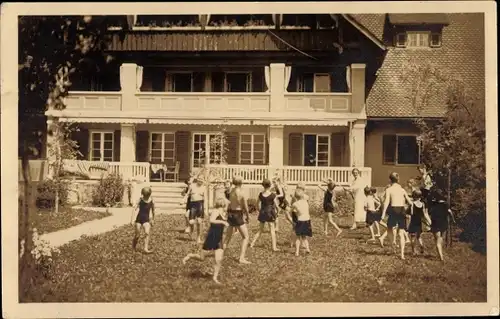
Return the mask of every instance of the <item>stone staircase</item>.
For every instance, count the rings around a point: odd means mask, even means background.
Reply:
[[[160,210],[178,210],[182,208],[181,204],[183,199],[182,192],[186,184],[179,182],[180,183],[168,182],[163,183],[159,182],[152,182],[150,184],[152,191],[152,195],[154,199],[156,208]]]

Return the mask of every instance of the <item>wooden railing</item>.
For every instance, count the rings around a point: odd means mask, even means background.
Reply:
[[[64,163],[66,171],[85,176],[90,179],[98,179],[111,173],[117,173],[125,180],[149,181],[150,177],[150,164],[147,162],[104,162],[96,161],[74,160],[65,160]]]
[[[316,167],[294,166],[273,167],[262,165],[209,165],[214,170],[219,178],[226,179],[230,179],[237,174],[242,177],[245,183],[252,184],[260,184],[264,178],[270,179],[276,175],[280,176],[285,183],[292,184],[303,183],[307,185],[317,184],[331,177],[337,184],[345,186],[349,185],[352,180],[352,167]],[[367,181],[367,186],[371,186],[371,168],[367,167],[359,168],[362,178]]]
[[[290,112],[350,112],[351,110],[352,93],[338,93],[285,93],[285,111]]]
[[[150,163],[146,162],[110,162],[110,172],[115,173],[122,175],[123,179],[135,180],[139,181],[146,182],[150,180]]]
[[[71,91],[65,99],[66,109],[73,110],[73,109],[82,110],[96,110],[119,111],[121,110],[121,106],[122,92],[110,92],[88,91]]]
[[[224,112],[270,112],[270,95],[267,93],[262,93],[254,92],[250,93],[204,92],[180,93],[174,92],[141,92],[136,94],[137,100],[137,109],[142,110],[182,111],[204,111],[209,112],[213,111]]]

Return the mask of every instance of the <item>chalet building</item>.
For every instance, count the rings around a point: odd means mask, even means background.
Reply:
[[[81,130],[73,137],[79,142],[83,166],[101,165],[130,177],[151,181],[181,181],[205,164],[217,166],[223,156],[228,164],[220,169],[225,178],[240,172],[249,183],[257,183],[278,170],[289,183],[316,183],[329,176],[341,183],[349,184],[351,168],[358,167],[369,185],[384,186],[391,171],[398,171],[404,181],[417,175],[419,148],[412,119],[416,117],[444,117],[445,104],[441,97],[435,97],[432,104],[422,110],[415,110],[408,98],[412,87],[400,80],[403,65],[410,57],[422,62],[431,61],[465,79],[484,101],[484,14],[405,14],[231,15],[137,16],[117,17],[117,26],[109,29],[112,36],[108,49],[115,59],[96,72],[91,68],[80,72],[67,99],[67,107],[64,111],[47,110],[48,126],[55,119],[77,123]],[[220,131],[225,131],[225,143],[216,143],[221,137]]]

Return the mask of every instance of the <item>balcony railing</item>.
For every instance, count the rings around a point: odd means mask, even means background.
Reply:
[[[66,108],[72,110],[76,109],[79,110],[98,110],[119,111],[122,109],[121,104],[122,96],[121,92],[76,91],[71,91],[65,99],[66,104]]]
[[[310,111],[317,112],[351,112],[351,93],[285,93],[285,110],[289,112],[306,112]]]
[[[115,173],[121,175],[124,180],[133,180],[145,182],[150,180],[150,164],[146,162],[104,162],[96,161],[74,160],[64,160],[64,166],[65,170],[76,175],[84,176],[92,180],[99,179],[111,173]]]
[[[177,111],[214,111],[231,112],[235,111],[240,112],[269,112],[270,108],[270,95],[267,93],[229,93],[223,92],[219,93],[211,92],[198,92],[188,93],[166,92],[142,92],[136,94],[137,100],[137,108],[140,110],[154,110]]]

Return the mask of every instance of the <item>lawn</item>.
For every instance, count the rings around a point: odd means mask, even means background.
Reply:
[[[107,212],[99,212],[91,210],[67,208],[61,208],[59,212],[56,214],[46,209],[42,209],[35,211],[30,214],[30,218],[31,228],[35,228],[38,230],[39,234],[48,233],[72,227],[88,221],[101,219],[112,215]]]
[[[288,244],[289,229],[283,221],[278,238],[281,252],[271,253],[269,234],[265,234],[253,249],[249,248],[248,255],[251,265],[241,265],[236,262],[239,251],[240,235],[235,235],[224,260],[220,279],[224,285],[218,287],[211,280],[213,257],[201,262],[191,261],[184,267],[180,261],[185,254],[197,248],[182,232],[183,220],[180,215],[168,216],[158,216],[152,239],[153,254],[148,255],[131,250],[133,228],[129,225],[99,236],[87,237],[62,247],[54,269],[54,278],[34,288],[23,302],[486,302],[486,257],[472,251],[468,245],[456,242],[446,250],[445,265],[439,261],[432,246],[432,235],[427,233],[424,239],[428,249],[426,254],[414,257],[409,255],[404,262],[391,253],[391,249],[367,243],[368,229],[345,230],[343,235],[335,240],[333,233],[326,237],[320,232],[321,222],[317,216],[312,219],[314,236],[310,241],[312,254],[295,257]],[[250,225],[252,234],[257,231],[258,224],[254,216]]]

